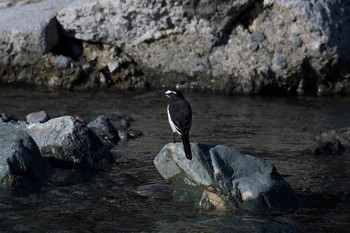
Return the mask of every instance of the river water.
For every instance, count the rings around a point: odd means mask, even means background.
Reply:
[[[133,118],[131,128],[142,131],[145,135],[135,140],[120,143],[113,150],[116,160],[115,164],[95,171],[67,170],[57,170],[50,183],[39,192],[26,192],[0,191],[0,232],[322,232],[350,232],[350,154],[326,156],[312,155],[316,145],[314,138],[321,130],[350,126],[350,97],[317,98],[235,96],[206,93],[184,93],[188,100],[192,104],[193,116],[193,124],[190,135],[191,142],[223,144],[270,161],[299,195],[312,203],[302,208],[285,211],[275,211],[260,213],[251,213],[243,211],[205,211],[172,202],[171,191],[153,165],[153,159],[165,144],[172,141],[172,133],[167,121],[166,110],[166,100],[161,90],[143,92],[114,92],[104,91],[76,92],[14,87],[0,87],[0,110],[23,120],[28,113],[43,110],[47,111],[51,117],[77,114],[89,121],[102,114],[106,115],[121,112]]]

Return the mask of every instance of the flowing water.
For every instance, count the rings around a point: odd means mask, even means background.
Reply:
[[[28,113],[43,110],[47,111],[51,117],[77,114],[89,121],[102,114],[106,115],[121,112],[133,118],[131,128],[142,131],[145,135],[135,140],[120,143],[112,150],[117,160],[112,166],[92,172],[88,171],[57,170],[51,182],[39,192],[26,192],[0,191],[0,232],[350,232],[350,154],[327,156],[312,155],[316,145],[314,139],[321,130],[350,126],[350,97],[314,98],[238,96],[198,93],[184,93],[192,105],[193,121],[190,138],[193,142],[223,144],[270,161],[298,194],[307,199],[311,204],[299,209],[258,213],[251,213],[243,211],[206,211],[174,203],[171,198],[171,191],[153,165],[153,159],[165,144],[172,141],[172,135],[165,111],[166,100],[161,91],[137,92],[76,92],[14,87],[0,87],[0,112],[5,112],[23,120]]]

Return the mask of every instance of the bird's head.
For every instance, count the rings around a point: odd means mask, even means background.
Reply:
[[[185,99],[184,98],[182,94],[179,90],[175,89],[170,89],[165,92],[166,97],[170,99],[171,100]]]

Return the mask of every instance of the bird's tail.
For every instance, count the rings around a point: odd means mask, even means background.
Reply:
[[[189,138],[189,134],[187,133],[181,136],[181,138],[183,143],[185,155],[186,155],[187,159],[192,160],[191,146],[190,143]]]

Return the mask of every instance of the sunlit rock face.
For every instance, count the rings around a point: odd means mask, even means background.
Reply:
[[[297,199],[291,187],[278,173],[272,164],[262,159],[250,155],[246,155],[226,146],[218,145],[191,144],[192,148],[193,160],[187,160],[181,143],[170,143],[165,145],[158,155],[154,158],[154,163],[159,172],[172,186],[174,190],[173,195],[175,200],[179,202],[198,207],[208,209],[244,209],[254,211],[265,209],[278,209],[293,208],[298,205]]]

